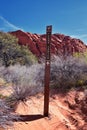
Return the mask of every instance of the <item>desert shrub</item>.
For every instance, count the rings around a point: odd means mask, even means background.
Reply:
[[[36,62],[37,62],[37,58],[32,54],[27,46],[20,46],[18,43],[18,39],[14,36],[10,35],[12,34],[0,32],[0,62],[7,67],[7,66],[12,65],[19,63],[19,64],[23,65],[25,64],[30,65]]]
[[[82,52],[76,52],[72,55],[75,57],[80,59],[84,59],[86,63],[87,61],[87,51],[83,51],[85,52],[80,53]]]
[[[27,85],[32,86],[39,86],[43,85],[39,83],[41,83],[40,80],[42,81],[44,74],[44,68],[43,66],[45,65],[39,64],[35,64],[31,66],[24,66],[18,65],[10,66],[7,68],[5,68],[1,75],[2,75],[2,76],[7,82],[11,82],[16,85],[17,85],[17,86],[22,84],[24,86],[29,86]]]
[[[12,85],[12,91],[11,95],[7,98],[7,101],[9,105],[14,107],[15,106],[21,101],[25,102],[29,97],[36,94],[40,92],[43,92],[43,84],[42,80],[43,82],[44,73],[38,73],[42,71],[43,72],[44,72],[43,69],[44,68],[43,65],[39,64],[34,64],[36,65],[28,66],[24,66],[18,65],[10,66],[4,70],[2,76],[4,80],[8,83],[11,83]]]
[[[5,67],[4,66],[0,66],[0,78],[2,78],[5,70]]]
[[[9,103],[14,106],[16,104],[20,101],[25,101],[32,95],[34,95],[40,92],[43,92],[44,80],[44,74],[45,64],[37,64],[39,63],[29,66],[24,66],[18,65],[10,66],[6,68],[4,66],[4,68],[2,67],[0,72],[1,72],[2,77],[7,83],[11,83],[12,85],[12,93],[8,99]],[[51,79],[50,85],[51,87],[55,87],[64,89],[68,89],[72,87],[75,87],[82,86],[86,83],[87,79],[87,64],[84,59],[79,59],[75,57],[69,56],[67,56],[64,60],[64,57],[62,57],[54,56],[54,57],[51,63],[51,75],[50,79]]]
[[[0,77],[1,77],[6,81],[4,82],[11,83],[12,85],[12,91],[10,95],[11,96],[5,97],[4,98],[2,94],[1,96],[0,103],[0,126],[8,128],[7,127],[7,125],[11,125],[13,124],[13,120],[17,120],[21,117],[19,116],[17,116],[14,112],[16,107],[18,103],[22,101],[23,102],[25,102],[29,97],[30,99],[30,96],[34,95],[40,92],[43,92],[43,84],[42,80],[43,82],[44,72],[44,65],[38,64],[34,64],[36,65],[29,66],[25,66],[17,65],[6,67],[1,66],[0,69]],[[8,89],[9,91],[9,86]]]
[[[54,59],[54,60],[51,64],[51,82],[52,86],[57,87],[62,87],[64,90],[64,88],[75,87],[81,85],[85,84],[84,83],[87,79],[87,64],[84,59],[74,57],[70,56],[65,57],[67,58],[55,56]]]
[[[7,129],[8,126],[13,126],[13,121],[16,120],[16,122],[19,118],[20,120],[20,116],[13,112],[13,110],[9,107],[5,101],[5,100],[0,99],[0,127]]]

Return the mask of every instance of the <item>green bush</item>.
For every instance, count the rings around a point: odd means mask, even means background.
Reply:
[[[7,67],[7,66],[16,64],[18,63],[22,65],[26,65],[24,64],[30,65],[36,62],[37,62],[37,58],[32,54],[27,46],[20,46],[18,43],[18,39],[14,36],[12,36],[12,35],[8,33],[0,32],[0,62]]]
[[[84,59],[87,63],[87,51],[86,51],[82,53],[81,52],[77,52],[72,55],[75,57],[80,59]]]

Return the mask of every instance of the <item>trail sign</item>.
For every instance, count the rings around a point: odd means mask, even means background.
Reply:
[[[50,76],[50,50],[51,36],[52,30],[52,26],[47,26],[46,29],[46,56],[45,69],[45,80],[44,93],[44,116],[48,116],[49,114],[49,90]]]

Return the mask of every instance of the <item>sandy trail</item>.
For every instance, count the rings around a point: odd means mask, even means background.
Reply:
[[[31,120],[30,118],[29,121],[21,122],[17,123],[19,122],[15,123],[16,128],[15,126],[15,130],[36,130],[34,129],[39,130],[58,130],[56,129],[61,130],[67,130],[67,126],[66,126],[62,123],[66,123],[63,121],[65,117],[62,115],[61,114],[59,110],[58,111],[58,106],[55,105],[57,105],[55,101],[55,104],[53,100],[53,103],[51,100],[50,104],[50,108],[49,106],[50,112],[49,111],[50,115],[48,119],[48,117],[44,117],[43,114],[43,104],[44,98],[41,94],[41,96],[38,97],[40,98],[36,97],[31,97],[31,99],[26,102],[26,105],[25,105],[22,103],[20,103],[18,107],[16,112],[17,112],[23,115],[27,115],[26,114],[30,116]],[[62,129],[61,127],[62,125]]]
[[[75,96],[76,92],[74,91],[70,92],[65,96],[60,95],[62,94],[56,94],[51,97],[50,96],[49,111],[49,117],[44,117],[43,114],[44,102],[44,98],[43,94],[39,94],[35,96],[31,96],[26,102],[27,103],[20,102],[18,106],[17,107],[16,112],[22,116],[23,121],[14,122],[14,127],[10,128],[7,129],[10,130],[87,130],[86,127],[87,129],[86,125],[83,129],[83,126],[87,124],[83,119],[82,115],[80,115],[77,108],[75,109],[73,109],[69,108],[69,104],[73,106],[74,104],[75,106]]]

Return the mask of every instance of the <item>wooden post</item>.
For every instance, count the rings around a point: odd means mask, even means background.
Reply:
[[[47,26],[46,29],[46,57],[45,70],[45,80],[44,93],[44,116],[48,116],[49,114],[49,90],[50,76],[50,50],[51,36],[52,30],[52,26]]]

